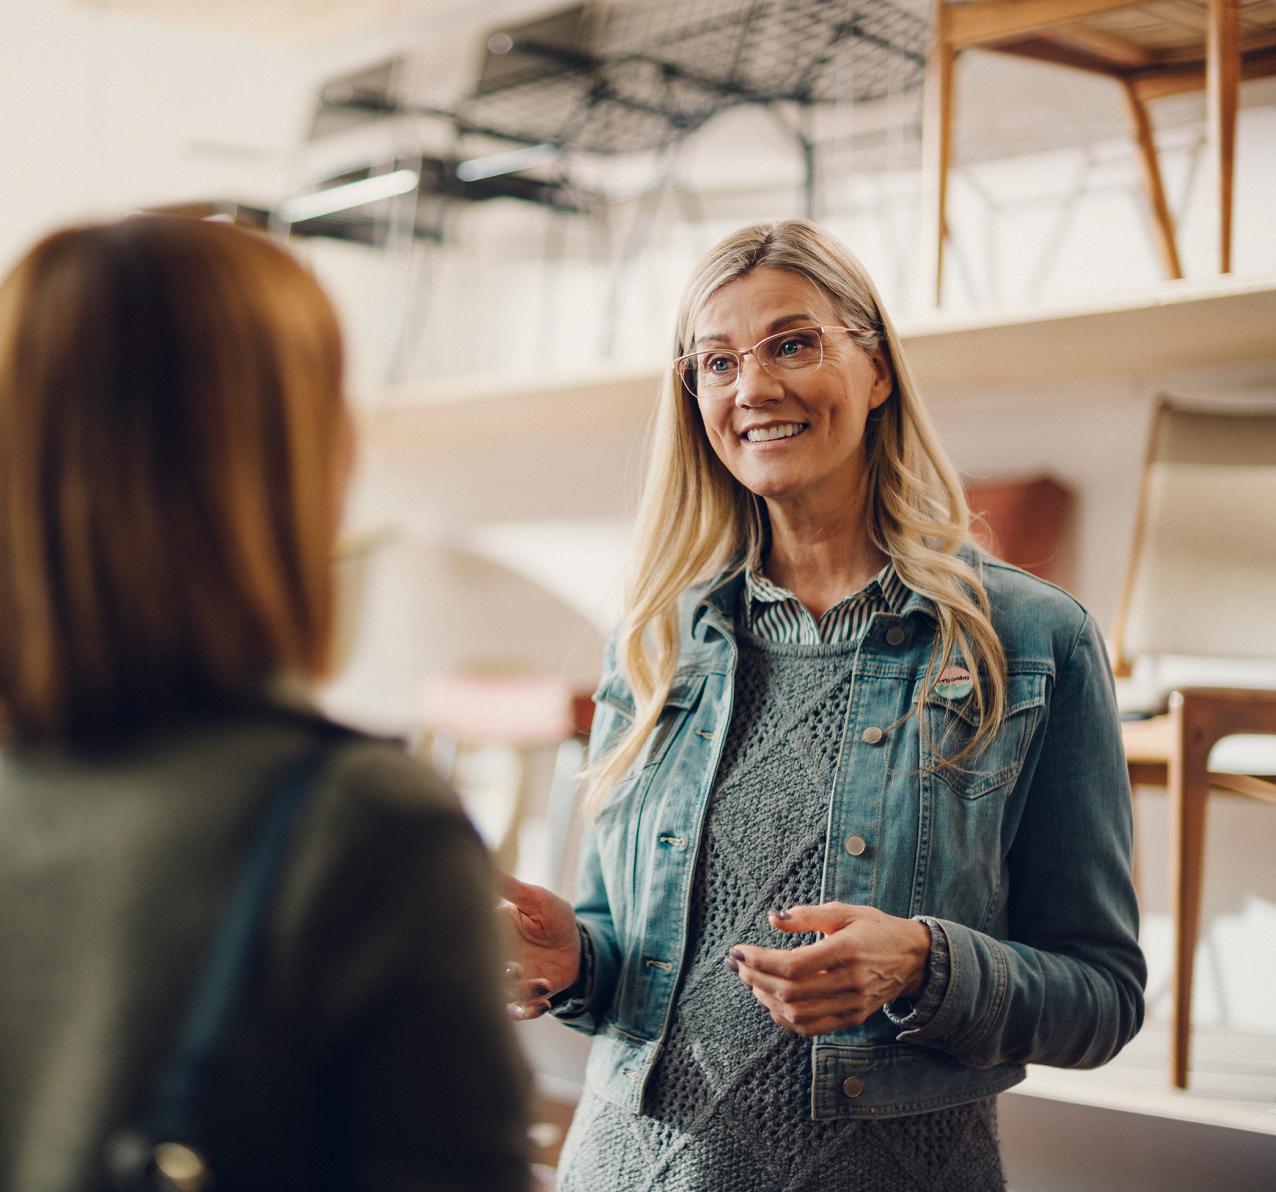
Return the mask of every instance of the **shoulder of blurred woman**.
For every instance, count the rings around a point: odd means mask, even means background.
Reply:
[[[481,840],[446,782],[407,754],[401,743],[320,723],[307,747],[329,748],[276,911],[263,1023],[289,1022],[289,1037],[317,1056],[316,1086],[337,1108],[351,1140],[349,1186],[439,1187],[427,1173],[455,1171],[457,1192],[520,1192],[527,1187],[527,1072],[503,1007],[494,872]]]
[[[435,773],[409,756],[399,742],[341,730],[322,747],[330,750],[316,777],[312,801],[296,846],[278,920],[298,971],[313,971],[324,955],[359,958],[340,983],[339,1000],[369,996],[381,981],[402,982],[406,970],[433,974],[438,959],[431,950],[454,951],[468,932],[494,938],[495,876],[485,847],[454,792]],[[494,951],[470,979],[494,978],[498,970]]]
[[[216,731],[206,739],[205,748],[235,750],[235,742],[256,739],[260,749],[298,762],[319,754],[313,780],[318,791],[330,801],[338,798],[350,813],[407,819],[443,815],[467,822],[456,794],[434,771],[411,756],[403,739],[376,734],[331,719],[318,709],[307,685],[282,679],[269,685],[264,691],[226,709],[221,732]]]
[[[432,768],[411,756],[402,741],[341,728],[333,746],[333,755],[325,771],[324,782],[340,789],[345,797],[368,813],[392,818],[441,817],[468,822],[456,793]]]

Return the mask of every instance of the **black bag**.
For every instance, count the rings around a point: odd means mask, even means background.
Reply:
[[[214,1186],[211,1155],[206,1155],[196,1105],[201,1084],[239,1000],[239,996],[257,952],[266,918],[281,876],[296,825],[306,807],[316,774],[330,753],[331,740],[326,738],[322,745],[306,755],[288,771],[276,796],[270,803],[215,936],[204,973],[175,1048],[153,1089],[151,1110],[144,1123],[115,1131],[107,1141],[104,1157],[109,1184],[120,1192],[205,1192]]]

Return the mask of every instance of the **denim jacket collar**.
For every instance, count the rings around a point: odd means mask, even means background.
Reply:
[[[704,641],[707,626],[712,626],[724,634],[728,633],[745,579],[746,557],[740,552],[728,565],[709,581],[691,590],[691,606],[687,632],[693,640]],[[934,601],[914,590],[909,589],[909,594],[899,614],[904,620],[916,612],[938,622]],[[961,559],[976,570],[980,569],[979,553],[973,545],[963,544],[956,552]]]
[[[706,584],[692,590],[693,601],[688,631],[693,639],[703,641],[708,627],[712,626],[725,635],[729,635],[735,609],[745,582],[745,560],[741,554]]]

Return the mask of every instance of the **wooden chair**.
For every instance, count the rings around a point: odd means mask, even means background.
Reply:
[[[1163,401],[1155,413],[1130,566],[1114,637],[1114,669],[1119,676],[1129,676],[1135,660],[1163,659],[1171,670],[1175,659],[1214,658],[1219,666],[1270,664],[1269,687],[1181,686],[1171,692],[1168,713],[1122,725],[1132,784],[1165,785],[1169,799],[1170,841],[1169,875],[1174,936],[1171,1077],[1176,1088],[1187,1088],[1194,960],[1199,935],[1207,797],[1218,789],[1276,802],[1276,748],[1257,740],[1248,757],[1238,759],[1237,773],[1210,770],[1210,751],[1222,738],[1240,734],[1276,734],[1276,506],[1276,409],[1242,414],[1192,412]]]
[[[575,840],[574,776],[583,760],[582,741],[594,708],[589,696],[556,677],[494,669],[464,673],[447,672],[430,675],[423,686],[419,708],[421,735],[413,749],[456,785],[467,808],[488,843],[498,869],[519,870],[522,877],[562,891]],[[539,825],[537,856],[520,858],[520,843],[530,822]],[[488,767],[465,765],[483,751],[487,752]],[[563,791],[570,802],[563,807]]]
[[[1236,117],[1239,81],[1276,74],[1276,0],[1000,0],[935,0],[931,51],[928,66],[923,155],[926,175],[927,225],[935,239],[933,257],[936,304],[942,301],[947,186],[951,157],[954,64],[961,50],[981,48],[1071,67],[1111,78],[1119,87],[1138,150],[1164,271],[1169,279],[1183,276],[1147,107],[1149,100],[1204,88],[1208,91],[1209,132],[1218,202],[1219,270],[1231,271],[1232,213]]]

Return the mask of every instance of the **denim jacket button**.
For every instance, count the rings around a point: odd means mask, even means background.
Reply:
[[[880,743],[885,734],[881,728],[876,726],[870,726],[864,730],[861,736],[862,741],[868,744],[873,745]]]
[[[849,1098],[857,1098],[864,1090],[865,1085],[862,1079],[856,1076],[850,1076],[842,1083],[842,1090],[845,1096]]]
[[[905,630],[899,626],[893,626],[886,631],[885,638],[888,645],[895,647],[900,645],[905,641],[907,634]]]
[[[849,835],[844,842],[845,851],[852,856],[858,857],[866,851],[867,847],[867,842],[861,835]]]

